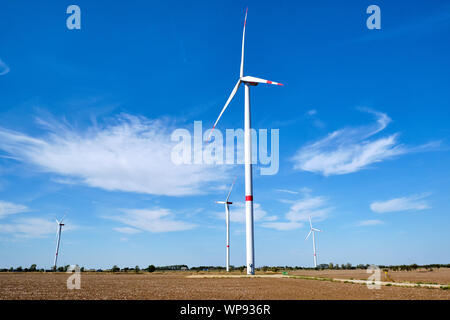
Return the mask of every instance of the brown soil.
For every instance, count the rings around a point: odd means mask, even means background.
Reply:
[[[314,280],[286,278],[187,278],[188,272],[168,272],[170,273],[138,274],[82,273],[81,290],[67,290],[66,283],[69,274],[41,273],[0,273],[0,299],[167,299],[312,299],[441,299],[450,300],[450,290],[417,288],[391,287],[383,287],[379,290],[369,290],[365,285]]]
[[[388,276],[387,278],[383,270],[381,270],[381,281],[407,282],[420,283],[433,283],[437,284],[450,285],[450,268],[442,268],[429,271],[423,269],[419,269],[415,271],[388,271]],[[366,273],[366,270],[325,270],[321,271],[311,270],[299,270],[297,271],[289,272],[289,274],[296,275],[301,275],[317,277],[335,278],[344,279],[354,279],[367,280],[370,274]]]

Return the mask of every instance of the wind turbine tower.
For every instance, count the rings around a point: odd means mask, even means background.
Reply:
[[[315,236],[315,232],[321,232],[323,231],[312,227],[311,217],[309,217],[310,226],[310,230],[306,238],[305,237],[305,241],[308,239],[311,234],[312,234],[313,244],[314,265],[315,269],[317,266],[317,256],[316,251]]]
[[[227,101],[215,123],[210,133],[209,139],[210,139],[213,131],[219,120],[231,101],[235,95],[240,85],[244,84],[245,88],[244,137],[245,179],[246,229],[246,252],[247,274],[254,275],[255,273],[254,235],[253,197],[252,166],[252,157],[251,152],[252,148],[251,133],[250,91],[250,86],[256,86],[260,83],[278,85],[283,85],[280,83],[250,76],[244,76],[244,53],[245,35],[247,15],[248,8],[245,14],[245,16],[243,32],[240,71],[240,76]]]
[[[55,256],[53,269],[56,271],[58,255],[59,254],[59,250],[61,235],[63,225],[64,227],[63,219],[64,221],[64,216],[59,222],[56,218],[56,223],[58,224],[57,235],[57,239]]]
[[[225,205],[226,223],[226,271],[229,272],[230,262],[230,220],[229,205],[233,204],[229,200],[231,193],[232,190],[236,179],[235,179],[232,184],[227,197],[225,201],[216,201],[216,203],[223,204]]]

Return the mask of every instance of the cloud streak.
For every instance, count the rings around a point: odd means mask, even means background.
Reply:
[[[346,128],[334,131],[316,142],[310,143],[299,149],[293,158],[294,165],[294,169],[306,171],[315,173],[319,173],[325,176],[346,174],[356,172],[366,168],[372,164],[393,158],[406,153],[425,151],[434,148],[439,145],[439,142],[430,143],[422,146],[409,148],[398,142],[399,133],[397,133],[384,137],[374,138],[374,136],[382,131],[387,127],[391,120],[386,114],[368,109],[361,110],[373,114],[376,118],[376,122],[370,125],[353,128]]]
[[[209,183],[217,183],[218,178],[227,178],[225,166],[190,165],[176,165],[171,160],[171,153],[174,142],[170,141],[171,127],[166,121],[158,120],[150,120],[146,118],[123,114],[113,119],[108,125],[95,125],[80,132],[67,123],[38,119],[39,124],[44,128],[46,134],[40,137],[30,136],[22,133],[0,128],[0,149],[28,164],[33,166],[44,172],[56,174],[64,178],[68,178],[71,182],[112,191],[120,191],[151,194],[156,195],[179,196],[205,193],[206,187]]]
[[[233,202],[233,205],[230,205],[230,222],[244,223],[246,222],[245,203],[243,202]],[[253,203],[254,215],[254,222],[269,221],[277,220],[277,216],[269,216],[268,214],[262,207],[259,203]],[[215,212],[216,217],[221,219],[225,219],[225,210],[222,212]]]
[[[302,226],[303,228],[303,224],[301,223],[290,221],[288,222],[267,222],[262,224],[262,227],[273,229],[279,231],[289,231],[301,228]]]
[[[26,212],[29,211],[28,207],[27,207],[23,205],[11,203],[10,202],[0,201],[0,219],[5,217],[9,215]]]
[[[45,218],[31,217],[33,218],[22,218],[16,219],[10,223],[4,224],[0,224],[0,233],[12,234],[15,238],[42,238],[47,237],[50,235],[56,235],[57,228],[57,224],[53,221]],[[77,227],[65,221],[66,225],[65,225],[63,230],[66,231],[75,229]]]
[[[366,220],[355,223],[357,224],[355,225],[361,227],[374,226],[383,224],[383,221],[374,219],[370,220]]]
[[[0,76],[5,75],[8,73],[9,73],[10,69],[0,58]]]
[[[141,231],[145,231],[153,233],[171,232],[178,231],[188,230],[197,226],[194,224],[174,219],[174,214],[169,209],[159,208],[154,209],[122,209],[122,215],[108,217],[104,217],[110,219],[123,223],[127,226],[113,229],[119,232],[129,234],[137,233]]]
[[[293,194],[297,194],[300,192],[296,191],[295,191],[287,189],[275,189],[275,191],[283,193]]]
[[[288,212],[285,215],[286,221],[280,221],[266,222],[261,225],[264,227],[274,229],[280,231],[287,231],[302,228],[305,222],[309,220],[309,217],[316,220],[325,220],[334,208],[329,205],[327,198],[320,196],[313,197],[308,194],[300,199],[287,202],[291,205]]]
[[[370,207],[373,212],[379,213],[383,213],[405,211],[418,211],[432,208],[428,204],[424,199],[430,195],[428,192],[424,194],[412,195],[413,196],[396,198],[390,200],[384,201],[376,201],[370,204]]]

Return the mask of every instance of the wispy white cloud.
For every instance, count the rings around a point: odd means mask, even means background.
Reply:
[[[274,229],[278,231],[288,231],[298,229],[302,227],[303,227],[303,223],[296,222],[292,221],[287,221],[289,222],[266,222],[261,224],[261,226],[267,228]]]
[[[230,221],[232,222],[245,223],[246,219],[245,206],[245,202],[233,202],[233,205],[230,205]],[[262,207],[259,203],[253,203],[254,217],[254,222],[269,221],[273,221],[278,218],[275,216],[269,216],[268,214]],[[215,212],[215,216],[220,219],[225,219],[225,215],[224,211],[222,212]]]
[[[286,218],[291,221],[296,221],[294,222],[303,221],[308,221],[310,216],[316,220],[324,220],[329,214],[333,209],[333,207],[329,206],[327,198],[320,196],[314,197],[306,197],[299,200],[293,202],[288,213],[286,214]]]
[[[126,234],[134,234],[139,233],[142,231],[137,229],[129,227],[116,227],[118,228],[113,228],[115,231]]]
[[[41,238],[46,237],[50,235],[55,235],[58,227],[54,220],[44,218],[34,217],[28,217],[26,218],[22,218],[16,219],[10,223],[0,224],[0,233],[4,233],[9,234],[16,238]],[[66,220],[63,230],[66,231],[72,230],[78,227]]]
[[[300,192],[286,189],[275,189],[275,191],[283,193],[293,194],[297,194]]]
[[[154,209],[123,209],[121,215],[105,217],[122,223],[129,227],[114,228],[117,231],[130,234],[135,233],[134,230],[138,231],[145,231],[155,233],[189,230],[197,226],[194,224],[174,219],[174,214],[169,209],[159,208]]]
[[[6,63],[4,63],[0,58],[0,76],[5,75],[8,73],[9,73],[10,69]]]
[[[370,204],[371,210],[377,213],[382,213],[404,211],[412,211],[410,210],[416,211],[423,210],[431,208],[428,204],[424,198],[428,197],[431,193],[425,193],[423,194],[419,194],[406,197],[395,198],[390,200],[384,201],[376,201]]]
[[[360,221],[356,223],[356,226],[363,226],[361,227],[368,226],[374,226],[383,224],[383,221],[374,219],[370,220],[368,220]]]
[[[26,206],[3,201],[0,200],[0,219],[9,215],[26,212],[30,209]]]
[[[81,132],[66,122],[48,121],[39,119],[39,123],[46,131],[45,136],[38,137],[0,128],[0,149],[45,172],[57,174],[64,181],[81,184],[113,191],[121,191],[173,196],[187,195],[204,193],[207,185],[211,183],[215,184],[223,178],[227,178],[226,172],[228,168],[224,166],[190,165],[176,165],[171,160],[171,154],[174,143],[170,140],[171,128],[167,121],[157,120],[150,120],[145,118],[122,114],[105,126],[95,125]]]
[[[317,113],[318,113],[316,109],[310,109],[312,110],[308,110],[305,115],[311,120],[314,126],[320,129],[322,129],[325,127],[325,123],[322,121],[317,117]]]
[[[329,202],[327,198],[320,196],[313,197],[308,194],[303,195],[305,196],[300,199],[287,201],[290,205],[289,211],[285,215],[286,221],[276,221],[262,224],[263,227],[275,229],[280,231],[293,230],[303,227],[304,222],[308,221],[310,217],[315,220],[325,220],[334,208],[329,205]]]
[[[384,130],[392,120],[384,113],[378,112],[368,109],[362,109],[362,111],[368,112],[376,116],[377,120],[375,124],[353,128],[346,128],[335,131],[329,134],[324,138],[303,147],[293,156],[294,169],[324,174],[324,176],[346,174],[359,171],[374,163],[380,162],[403,154],[414,152],[424,151],[438,147],[440,142],[433,142],[422,146],[409,148],[398,142],[399,133],[396,133],[388,136],[377,138],[373,136]]]

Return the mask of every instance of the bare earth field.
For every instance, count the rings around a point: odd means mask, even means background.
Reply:
[[[419,269],[415,271],[388,271],[388,277],[387,279],[383,271],[381,271],[381,281],[407,282],[422,283],[432,283],[446,285],[450,285],[450,268],[442,268],[429,271],[423,269]],[[346,279],[354,279],[367,280],[370,274],[366,273],[366,270],[325,270],[321,271],[311,270],[298,270],[288,273],[291,275],[300,275],[318,277]]]
[[[67,290],[66,281],[69,275],[64,273],[0,273],[0,299],[116,299],[221,299],[287,299],[291,300],[304,299],[435,299],[450,300],[450,290],[437,289],[396,287],[384,286],[379,290],[369,290],[365,285],[337,282],[277,277],[263,278],[188,278],[187,275],[198,275],[197,273],[181,272],[166,272],[168,273],[139,274],[85,273],[81,274],[81,290]],[[399,273],[404,279],[431,279],[445,283],[449,283],[448,279],[449,271],[443,272],[439,271],[433,276],[429,275],[422,278],[422,274],[411,272],[407,274]],[[349,277],[367,279],[367,273],[346,273],[342,274],[338,272],[330,274],[318,271],[292,272],[292,274],[301,274],[315,276]]]

